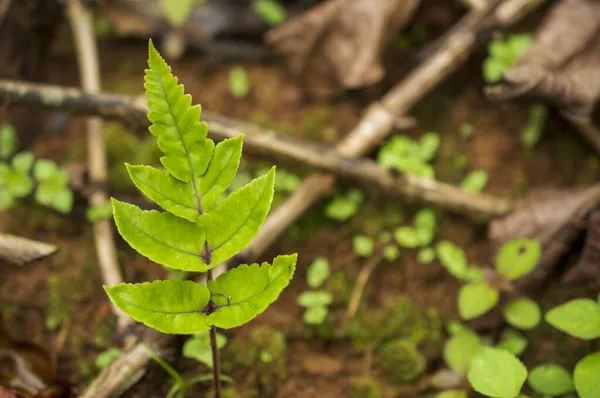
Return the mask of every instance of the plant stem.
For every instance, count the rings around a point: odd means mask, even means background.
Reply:
[[[212,326],[210,330],[210,343],[212,355],[213,365],[212,367],[213,371],[213,376],[214,398],[221,398],[220,368],[220,363],[219,352],[217,344],[216,327]],[[207,275],[207,281],[212,281],[212,270],[208,270]]]

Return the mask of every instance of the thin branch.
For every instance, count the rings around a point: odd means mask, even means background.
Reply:
[[[18,266],[22,266],[50,255],[56,252],[59,249],[53,245],[24,238],[4,233],[0,233],[0,258],[10,263]]]
[[[382,261],[382,255],[380,254],[374,257],[361,268],[354,287],[350,297],[348,306],[345,315],[345,320],[348,321],[352,319],[356,314],[367,283],[376,266]]]
[[[410,175],[403,175],[391,172],[381,167],[372,160],[350,158],[330,149],[316,144],[298,141],[252,124],[230,119],[205,111],[203,117],[209,124],[209,133],[212,138],[218,141],[244,134],[244,145],[245,153],[274,161],[279,164],[308,167],[318,170],[332,173],[361,185],[376,189],[394,198],[424,203],[470,216],[496,217],[502,215],[510,210],[510,201],[486,195],[471,194],[451,185]],[[107,94],[87,94],[75,89],[0,80],[0,99],[9,99],[15,104],[19,103],[40,106],[86,114],[97,114],[107,118],[132,121],[139,126],[147,126],[147,108],[145,102],[138,98]],[[387,116],[385,110],[381,110],[382,118]]]
[[[68,6],[68,17],[76,46],[81,77],[81,84],[84,90],[92,93],[100,91],[100,76],[97,47],[94,33],[92,16],[78,0],[70,0]],[[112,230],[110,222],[105,219],[94,222],[93,229],[98,261],[104,283],[110,286],[121,283],[123,279],[119,268]],[[90,178],[95,186],[102,186],[106,183],[107,172],[103,131],[103,121],[98,117],[89,117],[87,121],[87,139],[88,169]],[[89,202],[91,206],[103,206],[108,199],[106,193],[100,190],[95,190],[90,195]],[[132,322],[131,318],[117,308],[113,306],[113,310],[118,320],[118,328],[123,332]]]

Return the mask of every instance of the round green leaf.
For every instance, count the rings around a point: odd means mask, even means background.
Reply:
[[[545,318],[547,322],[556,328],[575,337],[587,340],[594,339],[600,337],[600,304],[590,299],[576,299],[554,308],[547,313]]]
[[[40,181],[46,181],[52,178],[58,170],[56,163],[50,160],[40,159],[35,163],[34,170],[34,178]]]
[[[34,160],[34,155],[29,152],[22,152],[15,155],[12,160],[12,165],[15,170],[23,174],[28,174],[33,166]]]
[[[323,306],[324,307],[313,307],[307,308],[305,312],[303,318],[305,323],[314,325],[318,325],[323,323],[326,319],[328,314],[328,308]]]
[[[436,256],[435,251],[433,248],[424,248],[419,251],[418,256],[418,261],[423,264],[428,264],[434,261]]]
[[[486,313],[496,305],[499,299],[499,294],[498,290],[494,289],[483,283],[472,284],[468,284],[462,287],[459,293],[458,302],[458,308],[462,319],[469,320],[476,318]]]
[[[513,398],[518,395],[527,378],[527,371],[524,365],[515,356],[504,350],[495,348],[485,347],[480,347],[472,361],[468,373],[468,379],[472,387],[478,392],[484,395],[495,398]]]
[[[250,88],[250,82],[248,77],[244,68],[239,66],[231,68],[229,75],[229,89],[230,93],[234,98],[238,99],[246,97],[248,95]]]
[[[369,237],[362,235],[358,235],[353,237],[352,243],[354,251],[360,256],[365,257],[370,257],[373,253],[373,240]]]
[[[504,307],[503,314],[506,321],[513,326],[517,328],[527,330],[532,329],[538,325],[541,319],[541,311],[537,303],[531,299],[523,298],[512,301]]]
[[[330,275],[330,270],[329,263],[327,259],[323,257],[319,257],[313,261],[309,267],[307,273],[307,281],[309,286],[314,289],[320,288]]]
[[[436,249],[439,260],[443,266],[447,269],[450,274],[459,279],[464,279],[467,272],[468,263],[464,251],[459,247],[449,241],[442,241],[437,244]]]
[[[388,261],[393,261],[399,258],[399,249],[394,245],[386,245],[383,250],[383,254],[384,258]]]
[[[446,363],[455,374],[462,378],[466,375],[470,364],[475,354],[480,346],[480,339],[477,334],[468,329],[464,329],[452,335],[452,336],[445,345],[443,355]]]
[[[488,177],[487,172],[481,169],[479,169],[472,172],[468,175],[465,178],[461,183],[461,189],[467,192],[474,193],[480,193],[485,187],[487,183]]]
[[[438,133],[432,132],[428,132],[423,135],[419,140],[420,152],[420,157],[424,162],[428,162],[432,160],[437,152],[440,145],[440,138]]]
[[[575,388],[580,398],[596,398],[600,397],[600,351],[585,357],[576,365],[574,372],[574,380]]]
[[[500,340],[496,347],[500,349],[504,349],[516,356],[518,356],[525,350],[528,345],[528,340],[516,331],[510,329],[504,332],[503,332]]]
[[[415,248],[419,246],[421,242],[419,235],[416,229],[411,227],[402,227],[397,229],[394,233],[394,237],[400,246],[410,248]]]
[[[565,394],[574,390],[573,382],[570,373],[561,366],[553,364],[543,364],[534,368],[530,373],[528,378],[528,382],[531,388],[536,392],[543,395],[552,396],[556,396]]]
[[[310,308],[313,307],[323,307],[329,305],[333,300],[331,294],[325,291],[306,291],[299,295],[297,299],[298,304],[304,307]]]
[[[501,247],[496,258],[496,270],[510,280],[514,280],[522,277],[532,271],[539,261],[541,254],[541,246],[539,242],[531,239],[517,239],[508,242]]]

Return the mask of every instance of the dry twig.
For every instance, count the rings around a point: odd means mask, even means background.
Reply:
[[[10,263],[20,266],[22,266],[55,253],[58,249],[56,246],[49,244],[28,239],[4,233],[0,233],[0,258]]]
[[[362,267],[357,278],[352,292],[350,297],[348,306],[345,315],[345,320],[348,321],[353,318],[356,314],[367,283],[376,266],[382,261],[382,254],[375,256]]]
[[[78,0],[70,0],[68,7],[68,17],[76,45],[82,86],[84,90],[93,93],[100,91],[100,77],[97,47],[94,34],[92,17]],[[118,263],[111,223],[107,219],[96,221],[93,226],[94,237],[99,265],[104,283],[108,285],[114,285],[122,282],[122,278]],[[102,125],[102,120],[98,117],[90,117],[87,121],[87,140],[88,168],[90,179],[95,186],[103,186],[106,182],[107,172]],[[108,199],[107,194],[101,190],[96,189],[90,195],[89,202],[91,206],[103,206]],[[113,305],[113,310],[118,320],[118,328],[122,331],[132,323],[132,319]]]

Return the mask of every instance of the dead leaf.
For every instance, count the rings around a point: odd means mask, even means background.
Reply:
[[[563,278],[563,282],[574,283],[580,283],[588,285],[600,285],[600,211],[594,211],[591,215],[589,219],[586,239],[582,254],[578,263],[567,272]]]
[[[267,34],[265,41],[286,57],[288,67],[291,74],[310,95],[321,98],[327,98],[344,89],[365,87],[374,84],[383,78],[384,74],[381,58],[382,52],[402,27],[409,21],[421,0],[329,0],[281,26]]]
[[[490,223],[489,234],[490,241],[497,246],[512,239],[521,238],[531,238],[539,241],[542,246],[542,256],[539,263],[531,273],[516,282],[515,290],[521,294],[533,294],[537,288],[542,287],[547,279],[554,271],[554,267],[562,255],[567,252],[573,242],[586,227],[586,221],[591,211],[600,201],[600,185],[596,185],[589,188],[577,190],[540,189],[525,198],[517,201],[513,211],[508,215],[500,219],[495,220]]]
[[[600,0],[564,0],[556,3],[542,23],[536,34],[535,40],[515,66],[505,72],[501,84],[486,88],[486,92],[491,99],[502,101],[523,96],[543,99],[558,107],[567,118],[581,122],[588,122],[594,105],[600,97]]]

